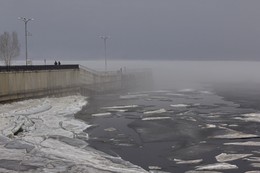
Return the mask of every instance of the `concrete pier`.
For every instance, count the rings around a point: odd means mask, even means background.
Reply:
[[[20,66],[0,67],[0,102],[7,101],[37,97],[45,96],[48,95],[67,94],[79,92],[85,93],[87,94],[95,92],[100,92],[111,91],[121,89],[122,85],[122,74],[118,72],[100,72],[92,70],[82,66],[76,65],[49,65],[47,66],[43,65],[41,66]]]

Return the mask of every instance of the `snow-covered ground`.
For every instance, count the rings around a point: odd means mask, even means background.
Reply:
[[[6,104],[0,105],[0,172],[8,173],[19,172],[76,172],[147,172],[139,167],[121,159],[120,157],[113,157],[89,147],[87,141],[88,135],[83,131],[90,126],[84,122],[74,118],[74,114],[81,110],[83,106],[87,104],[86,97],[77,95],[58,98],[50,98],[34,99]]]

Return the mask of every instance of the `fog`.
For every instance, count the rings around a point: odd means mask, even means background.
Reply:
[[[154,89],[170,89],[193,88],[197,88],[206,87],[212,85],[238,85],[242,85],[260,84],[260,62],[246,61],[108,61],[108,70],[113,70],[126,69],[126,72],[132,72],[136,70],[147,70],[147,69],[152,71],[153,79]],[[104,61],[78,61],[75,62],[93,69],[100,70],[104,70]],[[62,63],[75,63],[73,62],[67,61]]]

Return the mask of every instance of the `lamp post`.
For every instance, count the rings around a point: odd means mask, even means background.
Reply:
[[[106,43],[107,39],[111,38],[108,36],[100,36],[101,40],[102,38],[104,42],[104,49],[105,53],[104,51],[105,55],[105,73],[107,70],[107,49],[106,51],[107,47],[106,49]]]
[[[27,23],[32,20],[35,20],[32,18],[19,17],[18,19],[23,21],[25,24],[25,48],[26,54],[25,52],[26,56],[26,67],[28,64],[28,59],[27,44],[27,38],[28,34],[27,29]]]

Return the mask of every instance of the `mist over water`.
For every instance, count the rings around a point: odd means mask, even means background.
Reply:
[[[197,88],[204,87],[208,85],[218,85],[243,84],[248,85],[251,83],[256,84],[260,84],[260,62],[256,61],[140,61],[108,61],[108,70],[113,70],[126,69],[126,71],[133,71],[143,69],[148,69],[152,70],[154,89],[168,89]],[[104,71],[104,61],[76,61],[74,62],[66,61],[62,63],[78,63],[93,69]]]
[[[176,172],[184,172],[198,170],[220,170],[224,173],[233,173],[251,171],[256,169],[251,162],[245,162],[242,158],[250,156],[260,158],[260,154],[253,152],[259,149],[257,145],[260,139],[258,113],[260,109],[258,105],[260,100],[259,91],[260,77],[259,62],[233,61],[109,61],[108,70],[126,69],[126,72],[136,71],[142,69],[152,69],[154,89],[148,91],[144,89],[140,92],[119,93],[99,95],[91,99],[88,106],[79,113],[76,117],[92,124],[94,128],[86,129],[90,137],[89,142],[90,146],[112,155],[120,157],[142,167],[147,170],[151,170],[156,167],[163,171]],[[96,70],[104,70],[104,61],[82,61],[77,63]],[[230,164],[222,163],[221,159],[216,161],[218,157],[232,157]],[[245,141],[254,145],[241,149]],[[233,148],[232,145],[239,145]]]

